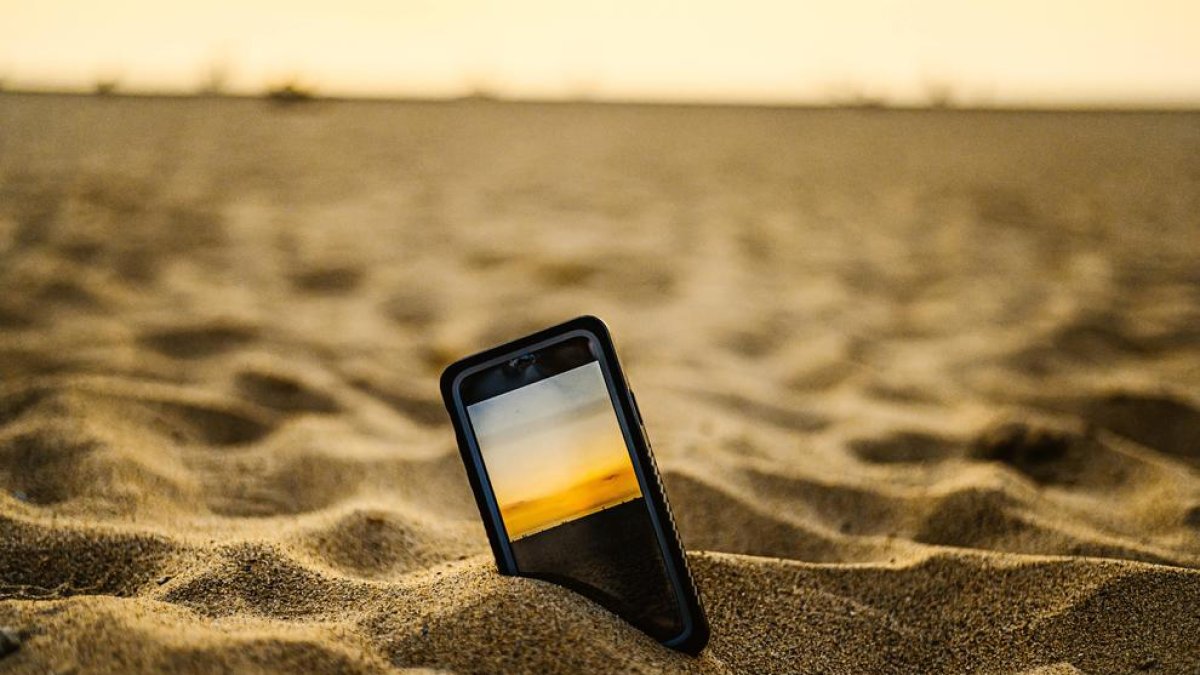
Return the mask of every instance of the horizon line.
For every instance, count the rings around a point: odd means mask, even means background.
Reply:
[[[437,104],[486,103],[517,105],[571,105],[819,110],[973,112],[1116,113],[1200,113],[1200,101],[1183,101],[1148,104],[1139,103],[1083,102],[1072,103],[933,101],[925,102],[891,101],[884,97],[809,99],[745,100],[655,97],[585,96],[521,96],[482,91],[445,95],[426,95],[414,93],[374,94],[324,94],[292,84],[285,84],[256,92],[134,88],[124,89],[29,87],[0,87],[0,96],[23,96],[84,98],[257,100],[282,105],[300,105],[324,102]]]

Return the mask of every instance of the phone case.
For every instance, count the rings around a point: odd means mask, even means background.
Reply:
[[[677,531],[662,482],[635,398],[622,372],[607,326],[595,316],[583,316],[465,358],[448,366],[441,376],[441,392],[455,430],[459,448],[499,571],[513,576],[518,573],[499,522],[500,516],[483,485],[482,456],[474,443],[459,387],[462,378],[477,368],[519,355],[568,334],[585,333],[594,338],[604,356],[601,364],[610,377],[615,393],[614,400],[618,422],[627,441],[633,447],[634,471],[642,482],[651,488],[644,494],[656,523],[667,573],[681,597],[683,632],[662,642],[666,646],[690,654],[698,654],[708,642],[709,628]]]

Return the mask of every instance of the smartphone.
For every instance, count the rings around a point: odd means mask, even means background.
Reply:
[[[458,361],[444,371],[440,385],[456,434],[463,461],[498,567],[501,573],[551,581],[588,597],[671,648],[696,655],[708,643],[708,625],[682,549],[636,401],[624,378],[607,328],[601,320],[586,315]]]

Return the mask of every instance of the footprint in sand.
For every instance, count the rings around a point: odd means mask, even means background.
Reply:
[[[316,413],[335,413],[340,411],[341,407],[333,397],[317,390],[296,379],[286,375],[276,373],[248,370],[238,374],[235,385],[239,392],[248,400],[262,406],[282,412],[293,413],[307,412]]]
[[[933,462],[947,459],[955,455],[960,445],[952,440],[928,433],[913,431],[898,431],[882,437],[852,439],[846,445],[860,459],[867,462],[884,464],[897,463],[914,463]]]
[[[1081,414],[1090,423],[1131,439],[1143,445],[1196,464],[1200,464],[1200,411],[1195,404],[1181,397],[1169,394],[1145,394],[1118,392],[1107,396],[1081,401]]]
[[[208,357],[230,351],[248,344],[258,337],[258,331],[242,324],[212,324],[152,331],[141,336],[139,340],[144,346],[167,356],[183,359],[195,359]]]
[[[294,288],[302,293],[326,295],[344,295],[357,289],[361,284],[366,274],[361,268],[346,266],[337,266],[311,269],[295,273],[291,277],[291,282]]]

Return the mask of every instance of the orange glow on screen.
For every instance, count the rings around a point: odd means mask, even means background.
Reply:
[[[598,363],[593,362],[467,407],[483,458],[488,478],[510,538],[517,539],[640,497],[640,487]]]

